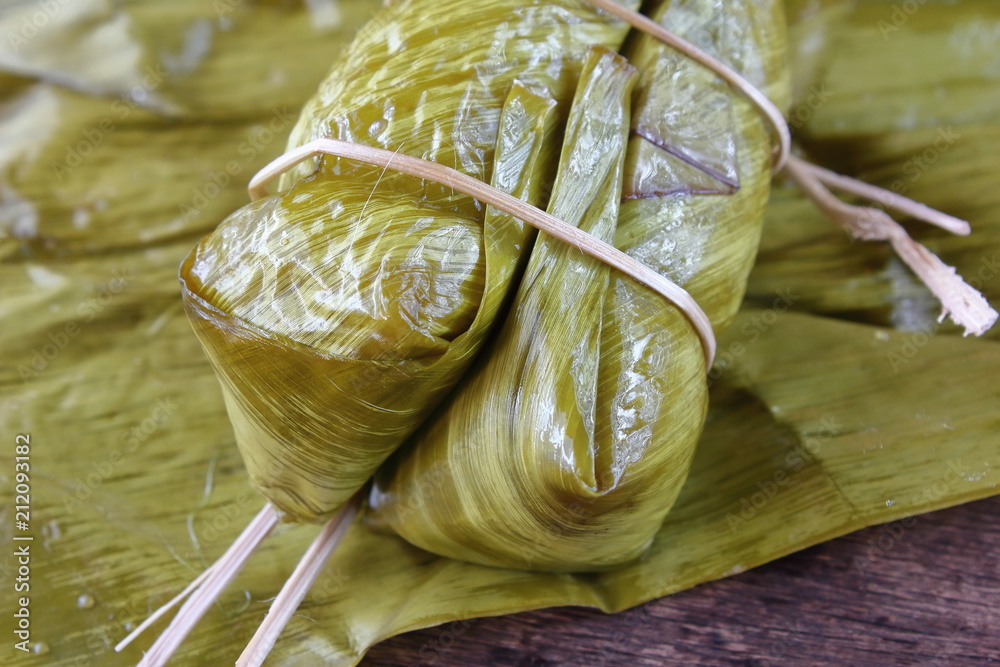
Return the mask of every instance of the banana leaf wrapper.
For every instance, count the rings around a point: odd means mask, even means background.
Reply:
[[[188,313],[220,378],[236,437],[254,485],[290,520],[318,520],[331,513],[360,488],[458,380],[485,339],[513,284],[533,236],[530,228],[444,186],[341,160],[323,160],[316,170],[283,193],[240,209],[200,243],[180,269]],[[398,2],[364,28],[303,111],[289,146],[326,136],[398,150],[456,168],[538,204],[551,175],[550,147],[557,104],[572,94],[587,49],[594,44],[616,48],[626,33],[625,26],[575,2],[467,4],[458,9],[438,3]],[[440,31],[443,22],[476,28]],[[283,180],[291,183],[301,175],[296,171]],[[504,154],[495,152],[499,133]]]
[[[686,478],[708,406],[706,371],[701,341],[683,314],[654,293],[555,240],[543,237],[538,241],[502,332],[441,412],[379,474],[369,499],[372,526],[393,530],[413,544],[438,554],[495,566],[561,571],[601,570],[633,561],[646,553]],[[756,110],[715,81],[713,75],[645,36],[626,52],[641,74],[632,113],[630,90],[614,88],[621,75],[609,64],[594,68],[578,90],[549,212],[619,247],[689,290],[720,333],[736,313],[757,247],[770,181],[770,140]],[[780,2],[731,6],[721,26],[706,2],[665,3],[654,16],[729,61],[741,63],[747,76],[761,82],[779,101],[788,97]],[[580,183],[590,182],[588,190],[581,201]]]
[[[141,645],[116,655],[112,645],[221,554],[259,507],[238,455],[214,373],[178,304],[175,269],[213,219],[177,228],[178,211],[213,171],[224,170],[233,149],[270,115],[249,116],[244,123],[172,123],[151,112],[129,117],[85,166],[54,180],[50,162],[102,118],[90,99],[49,84],[9,77],[17,85],[0,90],[0,180],[5,188],[0,217],[6,226],[35,231],[0,239],[0,430],[32,434],[33,654],[4,647],[0,660],[9,665],[134,665],[141,657]],[[400,632],[465,619],[570,603],[616,611],[763,563],[853,530],[997,494],[1000,459],[996,413],[1000,357],[996,343],[940,334],[923,343],[898,372],[887,376],[888,355],[914,346],[914,335],[885,326],[838,322],[834,315],[777,313],[771,293],[767,310],[742,312],[720,342],[720,355],[708,419],[685,486],[645,559],[613,573],[570,575],[489,568],[433,556],[394,536],[353,528],[270,657],[274,665],[356,664],[369,646]],[[179,664],[215,665],[233,660],[252,635],[277,588],[316,533],[307,527],[281,526],[181,648]],[[927,171],[908,193],[920,200],[947,194],[989,239],[1000,222],[990,198],[1000,172],[995,161],[980,156],[974,175],[955,163]],[[956,121],[955,155],[981,156],[996,129],[987,120]],[[763,241],[811,221],[804,207],[784,207],[780,188],[778,204],[767,216]],[[0,449],[0,502],[12,507],[12,450]],[[241,183],[224,190],[211,204],[231,211],[246,198]],[[73,323],[79,326],[55,358],[44,357],[43,348]],[[820,261],[801,263],[798,280],[815,281],[830,269]],[[8,551],[0,556],[0,581],[9,586],[17,563]],[[846,137],[840,160],[860,159],[866,144]],[[56,96],[57,115],[40,106],[35,86]],[[936,15],[941,28],[970,18],[960,11]],[[875,121],[893,99],[887,91],[867,112]],[[0,613],[10,619],[15,599],[0,595]],[[580,646],[580,655],[606,659],[601,647]],[[785,472],[767,503],[761,488]],[[10,544],[12,524],[0,522],[0,538]],[[261,54],[264,71],[279,59],[280,55]],[[981,253],[1000,252],[993,240],[980,244]],[[906,560],[902,552],[888,551],[877,558]],[[17,141],[27,133],[34,138],[30,151]],[[242,88],[234,79],[228,93],[237,100]],[[879,54],[867,52],[871,69],[880,66]],[[856,56],[850,49],[830,60]]]

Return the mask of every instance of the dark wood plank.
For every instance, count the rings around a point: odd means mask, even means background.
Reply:
[[[932,665],[1000,665],[1000,496],[994,498],[858,532],[790,556],[757,569],[610,616],[587,609],[564,608],[449,624],[400,636],[373,648],[363,664],[390,667],[491,665],[525,667],[575,666],[732,665],[759,667],[782,665]]]

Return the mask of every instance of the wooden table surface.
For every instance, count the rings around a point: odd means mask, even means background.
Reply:
[[[399,636],[373,648],[363,664],[371,666],[491,666],[537,667],[564,666],[739,665],[747,667],[786,665],[931,665],[1000,665],[1000,496],[854,533],[727,579],[711,583],[612,616],[582,608],[563,608],[455,623]]]

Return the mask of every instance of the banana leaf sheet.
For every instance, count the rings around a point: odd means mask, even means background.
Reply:
[[[198,239],[246,200],[243,186],[251,174],[281,150],[290,125],[267,104],[265,88],[243,86],[241,78],[301,66],[308,44],[324,44],[315,80],[359,19],[344,8],[378,3],[338,3],[344,13],[333,32],[312,12],[231,3],[235,12],[182,19],[163,5],[139,4],[123,11],[137,64],[162,53],[155,25],[172,26],[179,44],[189,26],[205,18],[222,40],[176,85],[175,100],[205,100],[172,115],[160,107],[122,102],[120,87],[88,78],[86,37],[95,26],[76,24],[80,53],[53,62],[35,53],[31,69],[4,61],[0,107],[0,435],[6,443],[0,456],[0,542],[14,544],[14,441],[22,433],[31,435],[31,654],[3,645],[0,662],[14,664],[91,665],[135,664],[146,639],[115,655],[111,647],[221,553],[264,502],[249,486],[213,372],[181,308],[176,269]],[[272,665],[355,664],[372,644],[400,632],[454,620],[559,605],[589,605],[611,612],[746,569],[862,527],[993,495],[1000,480],[1000,348],[995,341],[962,339],[951,329],[925,330],[934,306],[879,244],[852,244],[793,191],[780,188],[773,197],[747,304],[720,342],[707,423],[687,480],[646,558],[617,571],[583,575],[541,573],[485,567],[434,556],[394,537],[354,526],[275,648]],[[982,41],[956,38],[976,28],[996,35],[1000,14],[985,0],[927,4],[884,41],[877,20],[891,20],[890,4],[874,4],[856,9],[811,85],[827,85],[831,95],[800,128],[808,147],[832,163],[883,184],[906,176],[908,161],[928,150],[949,126],[957,136],[935,163],[907,182],[906,194],[973,221],[973,237],[949,238],[915,227],[919,237],[972,280],[983,270],[981,287],[997,305],[995,257],[1000,251],[1000,207],[995,186],[1000,170],[989,147],[998,135],[995,86],[987,76],[962,78],[933,59],[959,61]],[[313,526],[281,526],[183,645],[177,664],[224,664],[237,656],[315,532]],[[227,55],[227,30],[266,33],[279,15],[288,27],[287,52],[246,49]],[[0,558],[0,613],[11,623],[16,563],[10,548]],[[884,68],[916,54],[929,62],[896,74],[895,82],[918,79],[912,86],[885,87]],[[957,90],[979,105],[933,100],[928,85]],[[286,89],[291,115],[312,91],[305,83]],[[229,184],[218,182],[234,158],[242,170]],[[67,165],[71,146],[81,162]]]

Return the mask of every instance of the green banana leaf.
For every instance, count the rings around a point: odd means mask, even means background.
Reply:
[[[335,2],[284,3],[267,0],[178,0],[165,4],[156,0],[131,0],[114,4],[100,0],[53,1],[32,3],[7,3],[0,15],[0,68],[8,73],[54,83],[82,93],[113,98],[112,118],[144,107],[172,117],[226,121],[267,115],[268,110],[288,108],[294,116],[359,26],[372,16],[381,3],[376,0],[339,0]]]
[[[267,108],[236,122],[172,122],[153,111],[136,109],[78,166],[59,178],[52,165],[111,113],[112,98],[92,99],[54,83],[4,76],[0,112],[0,436],[8,440],[0,456],[0,542],[12,544],[15,436],[31,434],[32,634],[27,655],[5,643],[0,661],[13,665],[134,665],[144,641],[116,655],[111,646],[222,552],[264,502],[249,486],[213,372],[181,309],[175,269],[200,237],[245,201],[245,178],[283,148],[278,137],[246,162],[241,182],[223,187],[188,219],[182,212],[233,156],[234,147],[251,138],[273,117]],[[751,288],[754,299],[720,342],[719,363],[712,373],[710,414],[687,481],[646,559],[619,571],[586,575],[548,574],[491,568],[435,557],[396,538],[355,526],[275,648],[272,665],[354,664],[370,645],[393,634],[454,619],[579,603],[612,611],[746,569],[854,529],[996,494],[1000,465],[998,343],[897,331],[869,314],[883,307],[863,295],[851,307],[849,270],[834,271],[843,305],[822,310],[816,304],[831,266],[816,255],[802,258],[794,277]],[[281,526],[184,645],[176,663],[214,665],[235,659],[316,530],[308,526]],[[954,114],[949,120],[962,137],[907,193],[973,220],[969,251],[987,259],[1000,250],[995,184],[1000,172],[983,144],[996,135],[995,116],[978,115],[967,125]],[[835,137],[819,113],[805,127],[845,164],[899,171],[910,147],[926,147],[925,129],[891,131],[879,114],[897,106],[891,89],[879,88],[880,99],[844,117]],[[801,229],[806,241],[839,243],[843,235],[783,190],[765,223],[760,274]],[[913,40],[911,54],[933,53],[920,36],[958,30],[972,15],[989,17],[989,3],[965,2],[921,8],[937,14],[891,36]],[[0,613],[11,623],[16,562],[8,548],[0,559]],[[883,53],[859,41],[830,59],[832,73],[843,59],[882,64]],[[951,71],[913,69],[896,77],[953,86]],[[844,242],[833,255],[883,258],[881,247]],[[966,94],[985,101],[993,83],[971,79]],[[963,248],[942,237],[936,249],[956,264]],[[259,51],[259,71],[266,72],[276,58],[291,69],[295,60]],[[239,100],[240,82],[232,78],[228,99]],[[869,16],[847,32],[871,26]],[[996,306],[996,282],[986,284]]]
[[[337,511],[420,424],[460,378],[503,311],[534,237],[532,229],[440,184],[327,156],[310,172],[293,171],[281,178],[288,190],[242,208],[224,220],[183,262],[180,273],[186,309],[220,379],[237,442],[253,483],[289,520],[318,521]],[[550,179],[560,109],[571,95],[590,48],[619,49],[628,27],[576,2],[541,4],[519,18],[520,2],[451,6],[412,0],[394,3],[362,29],[304,109],[290,139],[290,149],[323,136],[405,152],[451,166],[540,206]],[[445,18],[470,27],[454,32],[438,30]],[[555,48],[529,53],[545,40]]]
[[[708,406],[702,343],[683,314],[649,291],[542,234],[534,249],[524,278],[496,342],[441,409],[377,477],[369,502],[374,521],[433,553],[495,566],[574,572],[608,569],[643,557],[682,487]],[[770,180],[770,142],[758,113],[696,64],[647,36],[634,41],[625,52],[640,73],[634,94],[621,90],[622,68],[606,65],[585,70],[565,134],[566,140],[549,212],[615,245],[689,290],[717,331],[723,331],[736,312],[757,246]],[[734,61],[779,101],[787,97],[780,3],[733,7],[720,28],[703,2],[665,3],[652,14],[728,61]],[[631,118],[631,136],[626,143],[621,129]],[[698,109],[699,123],[692,125],[687,109]],[[582,197],[579,183],[592,183]]]

